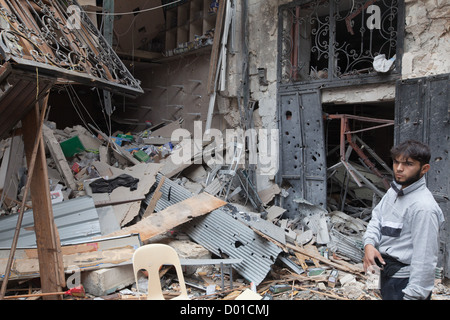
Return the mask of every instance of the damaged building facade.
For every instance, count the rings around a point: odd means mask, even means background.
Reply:
[[[64,185],[57,196],[65,200],[52,206],[64,253],[84,253],[77,267],[87,271],[96,270],[89,262],[98,258],[99,264],[119,271],[129,267],[134,247],[176,227],[209,251],[197,263],[211,264],[211,254],[222,258],[222,268],[228,264],[241,276],[257,285],[261,285],[278,258],[300,275],[310,275],[301,257],[361,277],[361,267],[325,258],[329,249],[358,265],[362,257],[360,238],[375,206],[389,187],[392,174],[389,150],[396,143],[412,137],[428,143],[432,150],[431,170],[427,175],[427,183],[443,211],[446,221],[441,234],[439,263],[443,277],[450,278],[449,156],[450,64],[446,54],[450,48],[450,5],[446,1],[318,0],[148,0],[112,1],[79,0],[72,9],[58,7],[59,13],[75,24],[79,15],[102,33],[83,37],[94,47],[106,48],[86,62],[81,55],[67,56],[82,67],[59,75],[58,81],[39,82],[50,90],[43,134],[47,155],[51,154],[50,188]],[[98,284],[108,271],[83,272],[81,281],[99,296],[135,282],[134,276],[129,268],[116,278],[126,277],[123,283],[100,289]],[[0,248],[8,247],[13,235],[15,213],[0,222]],[[25,218],[18,247],[33,245],[35,240],[30,217]],[[0,198],[5,211],[21,201],[20,188]],[[4,159],[20,145],[1,144],[3,174],[12,174]],[[30,262],[13,268],[17,276],[35,274],[37,267]],[[12,46],[13,38],[2,32],[4,42],[20,65],[19,50]],[[303,250],[311,239],[324,248],[322,252]],[[111,190],[112,181],[97,179],[114,176],[123,184],[119,190]],[[36,11],[42,5],[57,7],[54,1],[29,1]],[[35,82],[34,64],[29,64],[27,81]],[[26,260],[27,250],[18,248],[16,258]],[[93,180],[101,183],[108,191],[93,190]],[[112,258],[103,252],[117,247],[121,251]],[[295,251],[298,264],[293,263],[286,250]],[[94,76],[73,76],[86,71],[87,64]],[[2,126],[2,140],[11,128]],[[71,33],[74,44],[79,35],[75,29]],[[72,143],[68,151],[61,143],[65,140]],[[98,249],[84,252],[81,244]],[[91,154],[83,158],[75,156],[82,151]],[[8,250],[0,256],[5,266]],[[64,265],[76,263],[65,256]],[[341,232],[346,224],[353,232]],[[189,210],[177,210],[184,203]]]
[[[335,204],[339,210],[346,208],[345,199],[350,206],[370,208],[386,190],[385,178],[389,178],[389,150],[394,143],[410,138],[418,139],[430,144],[432,151],[432,169],[427,178],[428,184],[444,212],[446,221],[441,241],[441,265],[445,265],[445,275],[449,277],[449,231],[448,206],[449,186],[448,171],[449,125],[448,120],[449,100],[448,91],[450,66],[446,56],[449,45],[449,25],[447,17],[450,9],[446,1],[292,1],[243,2],[235,6],[249,11],[245,26],[247,37],[244,42],[248,46],[236,52],[237,67],[232,68],[233,62],[229,63],[230,79],[237,78],[235,89],[247,84],[250,101],[256,101],[258,106],[252,117],[256,126],[267,128],[278,127],[280,135],[280,156],[279,169],[275,178],[264,176],[258,178],[258,188],[264,189],[274,181],[289,195],[278,197],[279,204],[287,210],[286,215],[296,216],[302,214],[295,199],[301,198],[324,208],[333,204],[330,197],[339,200]],[[350,182],[364,187],[351,189],[344,187],[348,182],[339,167],[350,175]],[[374,176],[368,182],[356,172],[369,172]],[[238,61],[248,61],[248,74],[239,72],[246,69]],[[240,116],[231,117],[237,127]],[[237,57],[242,53],[248,60]],[[363,189],[373,191],[365,195]],[[357,193],[351,196],[346,190]]]
[[[227,1],[230,7],[223,19],[223,29],[229,30],[227,39],[221,38],[222,51],[191,54],[189,50],[180,54],[166,46],[168,57],[159,65],[135,73],[151,91],[140,97],[141,104],[151,105],[150,117],[157,113],[166,119],[183,118],[191,133],[193,120],[202,120],[203,126],[221,129],[229,128],[278,130],[279,156],[276,174],[261,174],[257,165],[248,166],[257,190],[276,190],[276,203],[288,211],[283,214],[290,218],[302,215],[296,200],[300,198],[324,208],[352,209],[352,205],[369,210],[385,192],[390,175],[389,149],[397,142],[413,137],[430,144],[433,152],[432,170],[428,175],[428,184],[447,216],[449,191],[448,168],[448,112],[449,108],[448,85],[450,65],[446,56],[449,46],[448,2],[440,1]],[[441,264],[449,265],[449,226],[447,220],[442,240]],[[211,71],[218,54],[223,54],[223,61],[216,69],[222,73],[211,83]],[[215,85],[215,104],[211,113],[211,96]],[[169,28],[170,32],[182,33],[179,28]],[[178,7],[178,14],[184,11]]]

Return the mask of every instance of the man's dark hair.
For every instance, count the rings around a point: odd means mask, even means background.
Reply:
[[[407,140],[396,146],[391,149],[391,155],[392,159],[396,159],[397,157],[402,156],[406,158],[410,158],[414,160],[419,161],[421,165],[428,164],[430,160],[431,156],[430,148],[425,144],[421,142],[414,140]]]

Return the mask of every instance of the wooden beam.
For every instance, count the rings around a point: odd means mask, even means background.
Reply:
[[[343,264],[337,261],[332,261],[320,255],[320,253],[313,252],[310,250],[305,249],[298,246],[287,243],[286,246],[288,249],[292,249],[295,252],[297,252],[303,255],[316,260],[340,270],[351,273],[355,274],[363,278],[365,278],[366,277],[362,274],[363,272],[362,268],[360,268],[356,266],[348,264]]]
[[[77,190],[77,188],[73,174],[69,166],[62,150],[60,144],[54,136],[53,131],[49,128],[43,125],[42,131],[45,142],[55,163],[56,167],[58,171],[61,175],[63,179],[66,186],[67,187],[73,190]]]
[[[225,14],[226,4],[227,1],[219,1],[219,7],[217,13],[213,43],[211,54],[210,64],[209,71],[207,86],[207,93],[212,94],[214,90],[214,86],[217,70],[217,66],[219,54],[219,49],[221,41],[222,28]]]
[[[31,152],[31,156],[28,157],[28,174],[30,178],[27,181],[24,192],[23,199],[19,212],[15,230],[10,252],[4,274],[4,278],[2,284],[0,292],[0,299],[3,299],[5,295],[13,260],[17,246],[19,236],[24,213],[24,208],[28,193],[31,183],[34,171],[35,165],[40,143],[40,133],[42,129],[47,104],[45,103],[42,109],[39,123],[38,128],[36,132],[36,137],[33,144]],[[39,110],[39,106],[36,102],[36,109]],[[45,98],[48,99],[48,93]]]
[[[145,218],[151,214],[152,214],[157,203],[162,195],[162,193],[160,190],[165,180],[165,176],[163,176],[160,181],[154,193],[152,198],[145,211],[143,215],[143,218]]]
[[[0,193],[2,193],[6,204],[9,206],[17,199],[17,195],[19,183],[19,173],[18,175],[19,168],[24,164],[22,163],[23,157],[23,144],[21,136],[13,136],[9,147],[3,158],[2,165],[0,169]],[[5,165],[7,169],[2,179],[2,169]]]
[[[224,201],[206,193],[201,193],[168,207],[161,211],[153,214],[133,225],[107,235],[103,237],[112,237],[133,234],[139,234],[142,241],[148,240],[155,236],[163,233],[177,226],[187,222],[194,218],[208,213],[226,204]]]
[[[40,128],[39,123],[39,107],[36,103],[36,107],[29,112],[22,120],[23,134],[25,150],[28,166],[32,157],[34,143],[36,138],[38,139],[38,147],[33,175],[27,178],[31,179],[30,187],[33,209],[33,216],[36,235],[36,241],[38,252],[42,292],[60,292],[65,285],[64,268],[62,260],[61,248],[59,236],[54,220],[50,196],[47,168],[44,143],[41,130],[36,134]],[[45,297],[46,300],[59,300],[62,296],[55,295]],[[42,103],[47,105],[48,99],[48,94]]]

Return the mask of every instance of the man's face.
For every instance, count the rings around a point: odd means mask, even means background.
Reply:
[[[419,161],[409,158],[407,158],[400,156],[393,160],[393,164],[394,178],[396,182],[404,187],[406,187],[412,184],[417,181],[427,172],[429,168],[429,164],[421,165]]]

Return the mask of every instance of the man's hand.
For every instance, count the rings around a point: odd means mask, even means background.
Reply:
[[[379,251],[372,245],[368,244],[369,245],[366,245],[364,249],[365,253],[363,260],[363,265],[365,272],[371,267],[375,266],[379,267],[378,266],[376,262],[375,259],[378,259],[383,266],[385,263]]]

